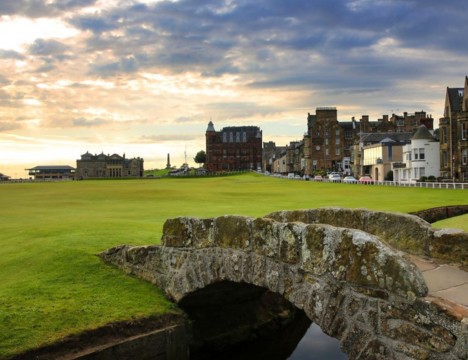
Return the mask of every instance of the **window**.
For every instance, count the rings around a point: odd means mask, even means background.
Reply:
[[[425,175],[425,168],[421,167],[423,168],[419,168],[419,173],[420,177],[426,176]]]
[[[419,177],[419,168],[414,168],[414,174],[413,178],[418,179]]]
[[[466,140],[468,137],[468,126],[466,122],[462,122],[464,123],[461,123],[461,138],[462,140]]]
[[[462,163],[463,165],[467,165],[467,149],[465,148],[463,149],[462,150]]]
[[[325,145],[328,145],[328,138],[325,138]]]
[[[447,128],[443,127],[445,128],[442,128],[442,143],[445,144],[447,143]]]
[[[443,153],[443,167],[446,167],[444,168],[448,167],[448,153],[449,152],[445,151]]]
[[[335,155],[337,156],[341,155],[341,150],[338,146],[335,150]]]
[[[325,150],[325,155],[328,156],[329,155],[329,151],[327,147]]]
[[[340,130],[338,129],[337,128],[335,133],[337,137],[338,136],[340,135]]]
[[[417,160],[423,160],[425,159],[425,155],[424,148],[413,149],[414,155],[414,159]]]
[[[336,145],[339,145],[340,143],[340,138],[336,138],[336,142],[335,140]]]

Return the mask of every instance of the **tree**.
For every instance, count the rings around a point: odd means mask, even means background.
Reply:
[[[198,152],[194,158],[194,161],[198,164],[204,164],[206,161],[206,155],[205,151],[202,150]]]

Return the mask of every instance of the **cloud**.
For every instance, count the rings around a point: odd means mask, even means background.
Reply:
[[[11,50],[6,50],[0,49],[0,58],[3,59],[7,59],[24,60],[25,58],[25,56],[18,52]]]
[[[31,17],[31,18],[48,17],[64,12],[89,6],[95,4],[97,0],[57,0],[53,1],[41,0],[15,0],[13,1],[0,1],[0,14],[5,15],[19,15]]]
[[[87,74],[106,77],[122,74],[134,74],[139,71],[167,71],[173,74],[194,72],[206,77],[218,77],[226,74],[240,75],[256,88],[328,86],[342,87],[343,83],[359,80],[364,83],[363,87],[375,88],[376,78],[384,76],[396,68],[399,72],[398,76],[419,79],[427,73],[424,69],[431,61],[430,56],[412,58],[413,54],[397,53],[404,46],[425,52],[427,48],[437,51],[451,51],[462,54],[468,51],[461,45],[468,27],[463,20],[467,10],[450,5],[445,6],[432,2],[422,8],[417,1],[331,1],[318,0],[312,1],[260,0],[255,2],[243,1],[208,1],[182,0],[177,2],[165,1],[150,5],[133,3],[109,9],[90,15],[77,15],[70,17],[70,23],[79,28],[91,32],[85,44],[88,54],[107,51],[111,56],[93,58],[89,65]],[[380,85],[385,86],[393,80],[388,76]],[[389,41],[394,43],[391,47],[382,45]],[[334,66],[338,71],[330,71],[330,66]],[[399,65],[406,60],[405,67]]]
[[[0,85],[9,85],[10,83],[10,82],[7,77],[4,76],[0,74]]]
[[[123,58],[117,61],[113,62],[92,65],[91,70],[90,68],[89,74],[96,75],[104,76],[105,77],[112,76],[123,73],[133,73],[137,71],[139,67],[137,59],[133,56],[128,56],[130,57]]]
[[[144,135],[139,138],[136,142],[139,143],[158,143],[162,142],[183,141],[189,141],[196,140],[198,136],[197,135],[189,134],[161,134],[159,135]]]
[[[35,55],[52,55],[61,54],[69,49],[67,45],[55,40],[36,39],[33,44],[29,48],[30,54]]]
[[[107,124],[111,122],[108,120],[103,119],[99,118],[88,119],[84,118],[77,118],[72,120],[72,125],[76,127],[99,127]]]
[[[100,34],[107,31],[113,30],[118,28],[120,26],[115,22],[113,22],[114,18],[111,16],[105,17],[106,13],[104,11],[102,15],[97,15],[89,16],[91,15],[83,16],[77,16],[71,19],[70,23],[76,27],[82,30],[88,30],[96,34]]]
[[[14,130],[19,129],[22,127],[21,124],[4,121],[0,121],[0,132],[4,132]]]

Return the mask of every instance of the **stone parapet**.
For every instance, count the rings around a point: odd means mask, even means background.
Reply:
[[[331,208],[313,210],[276,212],[257,219],[239,216],[224,216],[210,219],[182,218],[168,219],[164,225],[162,245],[140,247],[122,246],[110,249],[100,254],[103,259],[122,268],[127,272],[150,281],[162,289],[176,302],[180,302],[190,295],[221,282],[228,282],[253,285],[281,295],[321,327],[324,332],[339,339],[343,349],[351,359],[466,359],[466,326],[463,320],[452,316],[427,298],[427,287],[419,270],[393,248],[403,238],[403,247],[424,253],[432,246],[435,233],[425,221],[411,215]]]
[[[325,208],[273,212],[264,217],[283,222],[302,222],[308,224],[328,224],[333,226],[358,229],[377,236],[386,243],[396,249],[415,255],[422,255],[447,261],[458,262],[466,266],[468,265],[468,233],[455,229],[435,229],[426,221],[415,215],[378,211],[372,211],[365,209],[350,209],[329,207]]]

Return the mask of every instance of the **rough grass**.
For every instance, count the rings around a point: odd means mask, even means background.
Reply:
[[[139,318],[176,310],[153,285],[126,275],[119,270],[103,264],[95,254],[110,247],[124,243],[138,245],[159,243],[164,219],[180,216],[212,217],[227,214],[260,216],[276,210],[337,206],[408,212],[439,206],[466,203],[468,193],[462,190],[418,189],[357,185],[316,183],[263,177],[257,173],[221,178],[210,178],[103,181],[84,181],[53,183],[4,184],[0,186],[1,209],[0,216],[0,358],[55,341],[67,335],[98,327],[110,322]]]

